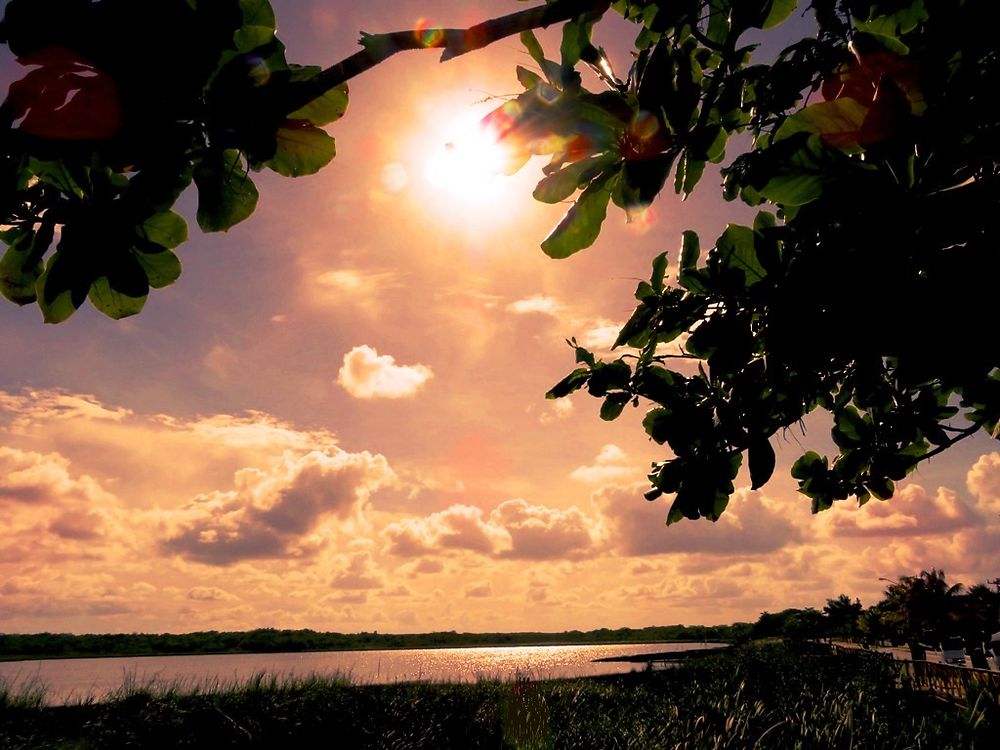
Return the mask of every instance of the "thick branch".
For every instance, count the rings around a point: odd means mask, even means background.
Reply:
[[[611,0],[557,0],[549,4],[534,7],[483,22],[465,29],[428,28],[364,36],[361,41],[364,49],[333,65],[311,79],[295,85],[290,92],[288,111],[292,112],[339,85],[376,66],[398,52],[409,50],[436,48],[443,49],[442,62],[489,45],[501,39],[529,30],[546,27],[575,18],[587,13],[604,13],[611,4]]]

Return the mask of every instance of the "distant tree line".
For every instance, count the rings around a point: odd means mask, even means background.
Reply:
[[[880,601],[866,607],[846,594],[828,600],[822,611],[812,608],[792,608],[773,613],[764,612],[750,630],[751,638],[782,637],[794,639],[837,638],[871,644],[889,643],[895,645],[921,643],[936,647],[949,638],[960,638],[970,649],[990,642],[992,634],[1000,630],[1000,581],[995,580],[966,587],[962,583],[949,584],[944,571],[931,568],[915,576],[904,576],[898,580],[884,579],[889,585]]]
[[[555,644],[591,644],[678,641],[732,641],[745,634],[750,627],[747,623],[728,626],[696,626],[674,625],[640,628],[601,629],[586,631],[495,633],[459,633],[454,631],[408,634],[365,632],[351,634],[315,631],[308,629],[292,630],[265,628],[241,632],[207,631],[180,634],[168,633],[72,634],[66,633],[0,634],[0,659],[52,658],[237,653],[264,653],[377,649],[430,648]]]

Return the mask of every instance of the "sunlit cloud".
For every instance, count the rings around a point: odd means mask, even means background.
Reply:
[[[613,345],[619,334],[622,324],[605,319],[599,319],[592,322],[581,334],[578,338],[581,345],[590,350],[602,353],[607,353],[611,351]]]
[[[829,511],[829,523],[834,534],[838,536],[888,536],[897,537],[948,534],[979,523],[978,515],[952,490],[942,487],[933,495],[917,484],[907,484],[897,491],[892,499],[884,502],[873,500],[862,507],[840,503]]]
[[[389,553],[399,556],[409,557],[463,550],[497,558],[529,560],[580,558],[595,555],[599,548],[594,531],[598,524],[577,508],[557,509],[531,504],[521,498],[502,502],[488,514],[476,506],[456,505],[425,517],[403,519],[389,524],[381,531]]]
[[[801,540],[801,533],[798,528],[764,503],[760,494],[744,488],[736,491],[725,513],[718,522],[683,520],[669,527],[665,525],[669,503],[663,499],[655,502],[644,501],[641,494],[648,488],[643,483],[629,486],[607,486],[594,494],[594,502],[602,512],[609,527],[610,542],[620,553],[631,556],[689,553],[738,556],[770,553]]]
[[[980,457],[969,471],[967,477],[967,489],[977,498],[979,507],[985,512],[991,515],[990,521],[995,523],[1000,517],[1000,452],[991,452]]]
[[[614,444],[606,444],[595,458],[593,464],[578,467],[570,475],[571,479],[596,484],[605,484],[618,481],[637,476],[640,472],[639,468],[635,466],[635,462],[630,460],[623,450]]]
[[[532,296],[514,301],[510,303],[506,306],[506,311],[521,315],[530,314],[540,314],[552,316],[558,316],[563,309],[563,305],[559,301],[552,297],[537,294]]]
[[[574,402],[569,398],[565,397],[558,399],[550,400],[546,401],[540,414],[537,420],[542,424],[552,424],[569,418],[574,413]]]
[[[484,583],[466,587],[465,594],[466,598],[484,598],[492,596],[492,586],[488,583]]]
[[[361,512],[371,493],[393,482],[395,478],[384,457],[366,452],[355,454],[343,452],[329,454],[313,451],[299,458],[288,455],[273,472],[250,468],[240,470],[234,478],[235,489],[227,492],[215,491],[195,498],[174,523],[176,527],[162,543],[162,550],[196,561],[214,565],[224,565],[246,559],[311,556],[323,547],[327,540],[325,534],[314,534],[321,521],[331,517],[343,520]]]
[[[236,597],[220,588],[216,587],[196,586],[187,591],[186,598],[197,601],[234,601]]]
[[[344,356],[343,364],[339,371],[337,382],[351,395],[359,399],[400,398],[412,396],[433,376],[432,370],[424,364],[406,365],[396,365],[394,357],[387,355],[379,355],[375,349],[366,345],[355,347]]]
[[[360,552],[351,556],[346,564],[339,570],[335,572],[331,581],[331,587],[339,589],[378,589],[384,586],[381,574],[370,552]]]

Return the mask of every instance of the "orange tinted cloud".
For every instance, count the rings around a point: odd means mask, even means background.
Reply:
[[[424,364],[406,365],[397,365],[391,355],[379,355],[375,349],[366,345],[353,347],[345,356],[336,381],[351,395],[359,399],[402,398],[414,395],[433,375],[431,369]]]
[[[372,492],[391,483],[395,478],[384,457],[365,452],[357,454],[342,452],[331,454],[313,451],[300,458],[286,455],[281,465],[271,472],[248,468],[237,472],[234,482],[236,489],[228,492],[215,492],[195,498],[185,511],[177,529],[164,540],[162,547],[164,551],[209,564],[224,565],[245,559],[313,555],[324,543],[323,539],[309,536],[325,517],[343,518],[360,511]]]

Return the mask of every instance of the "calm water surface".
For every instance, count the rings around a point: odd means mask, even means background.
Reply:
[[[282,677],[318,675],[341,675],[361,683],[388,683],[413,680],[440,681],[474,681],[481,678],[513,679],[519,675],[535,679],[586,676],[632,671],[644,667],[641,663],[592,662],[596,658],[701,648],[703,644],[666,644],[648,643],[635,645],[589,645],[386,650],[367,651],[136,657],[25,661],[0,663],[0,679],[13,686],[45,685],[49,703],[58,704],[92,697],[99,698],[127,683],[212,687],[241,682],[260,673]]]

